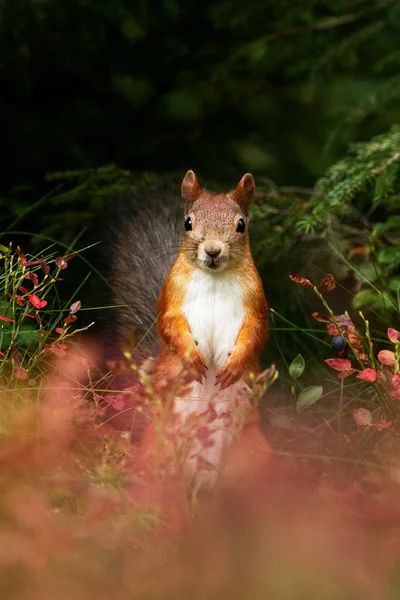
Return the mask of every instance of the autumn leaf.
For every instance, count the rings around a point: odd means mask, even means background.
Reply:
[[[399,342],[400,340],[400,332],[393,328],[388,328],[387,333],[388,337],[391,342],[395,344]]]
[[[392,386],[397,389],[397,388],[400,389],[400,372],[399,372],[394,375],[393,376],[391,382],[392,382]]]
[[[69,324],[75,322],[77,319],[76,315],[70,315],[64,319],[64,323],[67,324]]]
[[[384,365],[391,366],[397,361],[393,352],[388,350],[383,350],[378,353],[377,357],[380,363]]]
[[[57,333],[61,335],[63,333],[63,329],[59,327],[58,327],[55,329],[56,333]]]
[[[336,315],[335,319],[342,332],[343,335],[348,342],[352,345],[354,352],[363,363],[368,363],[368,357],[364,349],[361,338],[352,321],[347,315]],[[340,335],[339,331],[334,322],[331,322],[326,325],[328,336],[333,337]]]
[[[53,345],[47,346],[47,350],[51,352],[57,356],[59,358],[63,358],[66,354],[65,349],[66,351],[67,345],[65,344],[55,344]]]
[[[289,274],[289,278],[294,282],[308,288],[313,289],[313,285],[310,280],[307,279],[298,274]]]
[[[338,374],[338,378],[346,378],[350,376],[356,372],[356,369],[352,368],[347,370],[339,372]]]
[[[383,418],[382,418],[380,423],[376,425],[375,426],[376,430],[379,431],[386,429],[391,427],[393,423],[392,421],[387,421]]]
[[[331,321],[331,317],[327,314],[315,312],[313,314],[312,312],[312,317],[319,322],[328,323],[332,322]]]
[[[71,305],[70,308],[70,315],[72,315],[78,311],[81,307],[81,301],[77,301]]]
[[[346,371],[352,369],[350,360],[346,359],[334,358],[329,358],[331,359],[326,359],[325,362],[332,368],[338,371]]]
[[[333,275],[329,274],[328,274],[326,275],[325,275],[318,287],[319,292],[323,295],[328,293],[335,289],[336,285],[336,281]]]
[[[0,315],[0,319],[1,321],[10,322],[15,322],[15,320],[9,317],[4,316]]]
[[[30,294],[29,296],[29,300],[32,305],[33,306],[37,309],[41,309],[45,307],[48,303],[46,300],[42,300],[35,294]]]
[[[20,365],[16,364],[14,368],[14,377],[17,379],[24,380],[28,378],[28,373],[25,368],[24,368]]]
[[[355,422],[359,425],[364,427],[368,427],[372,422],[372,414],[369,410],[362,408],[357,408],[353,410],[353,415]]]
[[[42,270],[44,274],[44,275],[48,275],[48,274],[50,271],[50,267],[49,267],[47,262],[45,258],[43,256],[40,261],[40,265]]]
[[[66,269],[68,265],[64,258],[60,256],[55,259],[55,262],[58,268],[62,270]]]
[[[31,272],[29,272],[25,274],[24,278],[30,280],[33,284],[35,288],[37,286],[39,281],[38,277],[35,273]]]
[[[376,370],[371,368],[367,368],[358,374],[358,375],[355,377],[363,380],[372,382],[376,381],[377,375]]]

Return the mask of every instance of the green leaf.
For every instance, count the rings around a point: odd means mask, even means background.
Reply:
[[[0,245],[0,251],[7,253],[9,252],[9,248],[8,248],[5,246],[1,244]]]
[[[296,379],[300,377],[302,374],[305,368],[305,362],[301,354],[299,354],[292,362],[289,367],[289,373],[292,378],[292,379]]]
[[[296,406],[298,411],[299,411],[311,405],[320,399],[323,393],[323,386],[311,386],[304,389],[298,396]]]

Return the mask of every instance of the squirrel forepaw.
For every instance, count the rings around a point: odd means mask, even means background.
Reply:
[[[216,385],[220,384],[220,390],[224,390],[238,381],[241,377],[243,373],[243,366],[236,362],[227,363],[227,364],[220,368],[217,374],[216,379]]]

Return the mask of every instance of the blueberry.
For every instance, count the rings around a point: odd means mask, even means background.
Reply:
[[[342,336],[335,336],[331,338],[331,346],[336,350],[343,350],[347,346],[347,342],[345,338]]]

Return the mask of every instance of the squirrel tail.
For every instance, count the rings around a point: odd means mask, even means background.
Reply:
[[[107,358],[118,358],[121,354],[121,346],[124,340],[134,338],[135,358],[140,360],[151,355],[158,355],[159,349],[156,322],[156,303],[163,284],[172,265],[178,254],[182,232],[182,216],[176,195],[168,190],[162,189],[154,192],[135,192],[123,206],[112,209],[107,238],[102,254],[106,277],[110,288],[108,295],[115,307],[109,314],[104,329],[104,345]]]

